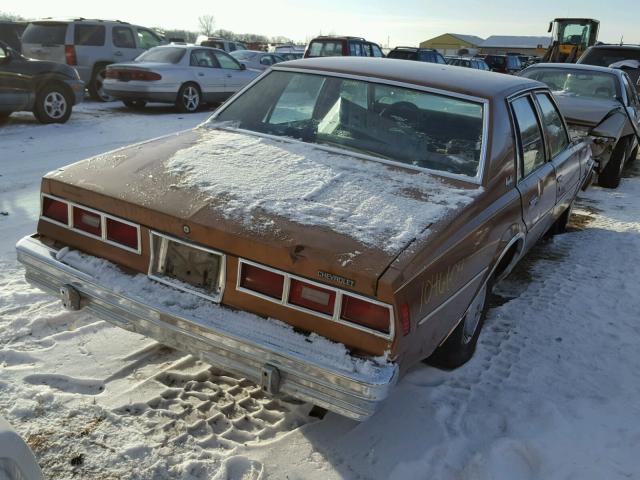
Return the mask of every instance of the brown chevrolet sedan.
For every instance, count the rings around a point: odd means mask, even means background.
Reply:
[[[105,320],[191,353],[219,367],[256,381],[269,394],[286,393],[355,419],[367,419],[407,368],[425,358],[445,368],[456,368],[472,356],[483,321],[489,291],[547,230],[563,230],[576,194],[590,179],[592,164],[589,144],[569,139],[566,126],[546,85],[527,79],[419,62],[364,58],[321,58],[280,63],[231,99],[200,127],[101,155],[47,174],[42,181],[42,209],[37,233],[18,242],[17,251],[29,281],[59,295],[68,309],[86,308]]]

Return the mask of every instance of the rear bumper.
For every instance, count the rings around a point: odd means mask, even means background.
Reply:
[[[97,281],[87,274],[56,259],[58,250],[51,248],[40,241],[37,236],[23,238],[16,246],[18,259],[25,267],[25,276],[28,281],[46,291],[59,295],[63,287],[74,295],[79,294],[81,308],[86,308],[99,317],[122,328],[153,338],[162,343],[190,353],[215,366],[245,377],[259,384],[269,393],[285,393],[356,420],[364,420],[372,415],[378,406],[388,395],[398,377],[398,366],[394,363],[359,370],[347,371],[318,359],[309,359],[277,344],[272,337],[259,341],[244,339],[218,328],[213,328],[201,319],[176,314],[148,300],[135,297]]]
[[[139,90],[141,91],[126,90],[119,90],[105,87],[104,89],[107,94],[119,100],[143,100],[148,102],[169,103],[176,103],[177,93],[171,92],[154,92]]]

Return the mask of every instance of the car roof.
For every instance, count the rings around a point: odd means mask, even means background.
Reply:
[[[318,57],[291,61],[271,67],[277,70],[304,70],[331,73],[344,74],[403,83],[424,87],[428,87],[449,92],[489,99],[500,97],[505,97],[520,91],[533,88],[548,88],[542,83],[521,77],[500,74],[491,72],[463,69],[446,65],[423,62],[413,62],[397,59],[362,57]]]
[[[619,75],[622,70],[618,69],[600,66],[585,64],[554,63],[537,63],[527,68],[526,70],[543,68],[550,69],[580,70],[581,71],[593,71],[612,74]]]

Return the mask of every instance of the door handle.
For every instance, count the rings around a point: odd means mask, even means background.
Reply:
[[[529,205],[530,207],[534,207],[538,204],[539,198],[538,196],[533,196],[529,201]]]
[[[115,53],[114,51],[114,56],[121,56],[123,55],[121,51],[116,51]]]
[[[227,79],[228,78],[232,78],[232,75],[230,74],[226,74]]]
[[[544,184],[542,179],[538,179],[537,185],[537,189],[538,197],[542,196],[542,194],[544,190]]]
[[[198,76],[203,77],[204,75],[204,73],[200,72],[199,71]]]

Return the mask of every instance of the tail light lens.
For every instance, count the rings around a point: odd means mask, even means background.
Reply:
[[[68,65],[77,65],[77,59],[75,49],[76,48],[72,45],[65,45],[65,60]]]
[[[96,236],[102,237],[101,215],[75,206],[73,208],[73,228],[89,233]]]
[[[285,276],[250,264],[242,263],[240,279],[240,285],[244,288],[264,295],[276,299],[281,300],[283,295]]]
[[[387,307],[344,294],[343,296],[341,310],[341,319],[360,325],[385,333],[390,333],[390,311]]]
[[[63,224],[68,225],[69,216],[68,213],[68,207],[67,203],[54,199],[47,197],[43,197],[42,204],[42,215],[47,218]]]
[[[110,241],[130,248],[136,250],[139,248],[138,241],[138,231],[137,227],[108,217],[106,219],[106,238]]]
[[[302,307],[328,315],[333,316],[336,292],[331,290],[326,289],[304,282],[295,279],[291,279],[288,303],[297,306]]]
[[[146,71],[133,71],[131,74],[131,79],[141,81],[154,81],[161,80],[162,76],[158,73]]]

